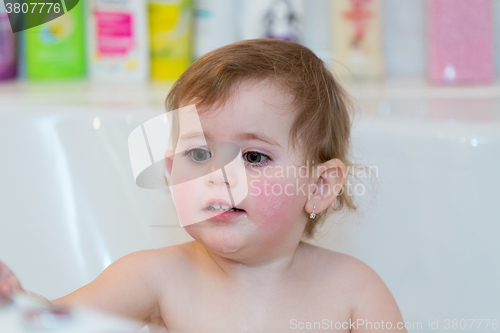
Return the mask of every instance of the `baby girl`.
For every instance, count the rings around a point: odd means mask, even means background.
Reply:
[[[220,48],[196,60],[174,84],[167,98],[167,110],[176,110],[194,106],[194,118],[178,114],[179,132],[174,138],[176,152],[167,152],[164,164],[172,182],[176,176],[189,180],[185,166],[207,166],[213,170],[217,147],[237,147],[239,168],[224,168],[224,172],[205,172],[185,186],[179,182],[172,194],[180,222],[194,241],[180,245],[136,252],[120,258],[104,270],[95,280],[70,294],[52,301],[55,306],[83,305],[164,327],[170,332],[287,332],[292,331],[387,332],[406,332],[398,306],[382,279],[366,264],[348,255],[323,249],[305,242],[327,217],[342,210],[355,210],[354,198],[345,186],[351,164],[348,159],[350,136],[350,97],[320,59],[309,49],[297,43],[274,39],[243,40]],[[0,263],[0,292],[10,295],[14,292],[26,292],[17,278],[4,264]],[[180,207],[188,201],[199,203],[200,210],[187,209],[183,212]],[[189,132],[194,123],[203,129],[200,136]]]

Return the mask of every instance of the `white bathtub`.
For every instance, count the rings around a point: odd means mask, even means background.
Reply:
[[[18,275],[26,288],[53,299],[69,293],[93,280],[112,262],[124,255],[137,250],[160,247],[184,242],[191,239],[177,223],[174,207],[167,192],[159,190],[147,190],[137,187],[132,176],[127,144],[129,133],[144,121],[165,111],[160,102],[150,107],[149,94],[139,93],[132,86],[114,89],[103,87],[88,87],[84,82],[65,85],[28,85],[0,86],[1,119],[0,126],[0,150],[2,154],[2,186],[0,190],[1,208],[0,256]],[[167,227],[154,227],[167,224]],[[163,87],[162,96],[166,94]]]
[[[500,86],[481,88],[428,88],[421,84],[395,84],[382,88],[375,86],[353,88],[364,113],[353,129],[353,153],[359,163],[378,168],[378,193],[371,205],[364,206],[364,216],[351,216],[341,221],[328,222],[317,239],[320,245],[356,256],[376,270],[394,294],[406,322],[421,322],[425,331],[429,323],[438,320],[442,330],[446,319],[500,319],[500,220],[498,187],[500,182]],[[160,190],[145,190],[134,185],[127,149],[127,135],[141,123],[163,112],[162,102],[167,92],[166,87],[91,86],[85,83],[73,83],[65,85],[0,85],[0,140],[2,183],[0,190],[0,256],[18,275],[26,288],[52,299],[62,296],[90,282],[113,261],[130,252],[185,242],[191,239],[177,224],[174,208],[168,193]]]
[[[353,132],[353,153],[359,162],[367,166],[376,166],[378,173],[378,192],[370,206],[364,206],[363,215],[350,217],[347,221],[334,222],[329,234],[323,237],[319,243],[331,249],[342,251],[358,257],[375,269],[393,292],[405,319],[415,331],[420,331],[412,322],[421,322],[423,331],[428,331],[429,319],[433,324],[439,319],[439,331],[447,331],[445,324],[453,325],[452,320],[457,319],[460,331],[460,320],[465,319],[467,330],[472,323],[474,331],[483,331],[486,322],[478,329],[479,322],[466,321],[470,319],[500,319],[500,147],[500,86],[432,88],[419,81],[394,81],[384,86],[351,86],[355,95],[361,99],[359,107],[365,111]]]

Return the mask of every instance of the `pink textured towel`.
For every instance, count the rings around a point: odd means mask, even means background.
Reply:
[[[492,0],[429,0],[429,76],[432,81],[451,83],[455,82],[472,83],[484,83],[491,82],[494,77],[493,36],[493,5]]]

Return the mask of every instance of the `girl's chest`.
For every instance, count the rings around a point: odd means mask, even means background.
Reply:
[[[351,316],[351,309],[345,296],[328,288],[303,288],[278,290],[281,288],[259,290],[237,291],[222,287],[214,288],[205,288],[199,286],[189,289],[180,287],[177,292],[172,292],[169,298],[166,294],[160,308],[161,316],[169,331],[173,333],[188,332],[232,332],[288,332],[295,331],[322,332],[326,330],[338,332],[349,332],[349,320]]]

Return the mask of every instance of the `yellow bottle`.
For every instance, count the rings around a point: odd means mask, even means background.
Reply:
[[[190,64],[192,59],[193,29],[193,9],[192,0],[150,0],[148,5],[149,15],[150,40],[151,62],[151,70],[152,78],[158,80],[175,80],[185,71]]]
[[[334,70],[337,75],[342,78],[382,78],[384,74],[385,69],[382,44],[382,21],[381,16],[382,0],[335,0],[333,3],[333,22]]]

